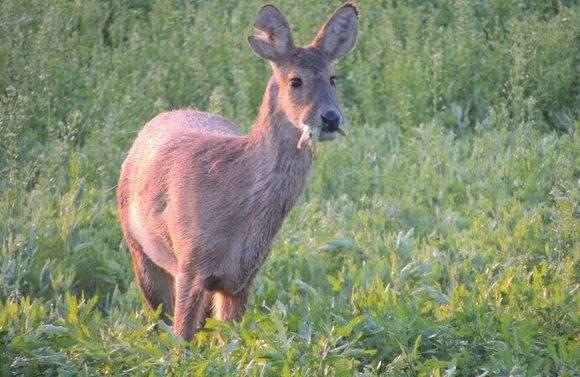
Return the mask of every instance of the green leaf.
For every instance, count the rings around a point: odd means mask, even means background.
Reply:
[[[364,321],[364,315],[360,315],[352,319],[346,324],[342,326],[338,326],[336,329],[336,335],[341,337],[345,337],[350,335],[356,326]]]

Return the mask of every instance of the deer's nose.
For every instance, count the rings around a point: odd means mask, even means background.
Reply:
[[[338,114],[334,111],[331,110],[326,112],[321,115],[322,121],[326,132],[327,131],[333,132],[335,131],[339,128],[340,120],[340,115]]]

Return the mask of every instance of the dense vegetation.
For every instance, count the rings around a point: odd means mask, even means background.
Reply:
[[[64,1],[0,0],[0,375],[223,375],[554,376],[570,376],[579,374],[578,289],[579,182],[577,129],[579,113],[578,52],[579,6],[573,1],[516,0],[360,1],[360,39],[356,51],[337,66],[344,108],[351,125],[346,139],[319,147],[310,185],[286,222],[255,284],[249,310],[241,325],[210,321],[190,344],[176,338],[151,310],[144,309],[117,220],[114,193],[120,165],[139,128],[159,111],[187,106],[219,112],[248,130],[259,105],[270,68],[251,53],[245,39],[261,1],[111,0]],[[338,2],[296,1],[279,3],[294,27],[295,39],[306,44]]]

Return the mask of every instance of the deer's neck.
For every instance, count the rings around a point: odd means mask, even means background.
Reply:
[[[265,168],[264,173],[268,175],[279,174],[287,181],[292,181],[302,189],[300,184],[307,175],[311,167],[312,157],[311,151],[307,148],[298,149],[298,142],[302,132],[292,125],[278,104],[278,87],[272,78],[268,84],[257,119],[249,136],[249,144],[251,149],[256,152],[261,161],[260,165]]]
[[[248,136],[248,144],[253,161],[254,184],[251,191],[251,216],[249,234],[255,235],[257,239],[253,240],[254,247],[269,247],[284,218],[296,202],[304,187],[311,167],[312,159],[311,151],[306,148],[297,149],[300,131],[290,123],[283,111],[279,107],[277,101],[278,87],[271,79],[268,84],[262,105],[257,119],[252,131]]]

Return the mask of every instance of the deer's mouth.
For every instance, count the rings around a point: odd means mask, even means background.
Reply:
[[[345,132],[344,131],[341,127],[337,126],[333,127],[328,126],[324,125],[326,126],[322,126],[319,141],[327,141],[334,140],[339,136],[337,135],[345,136]]]
[[[345,136],[345,134],[342,128],[338,125],[328,125],[324,124],[322,127],[322,132],[329,134],[335,132],[343,136]]]
[[[335,140],[339,134],[345,136],[343,129],[339,127],[334,127],[331,129],[327,126],[316,126],[312,127],[306,124],[302,124],[302,133],[300,138],[298,142],[297,148],[300,149],[305,145],[311,146],[315,143],[318,142]]]

